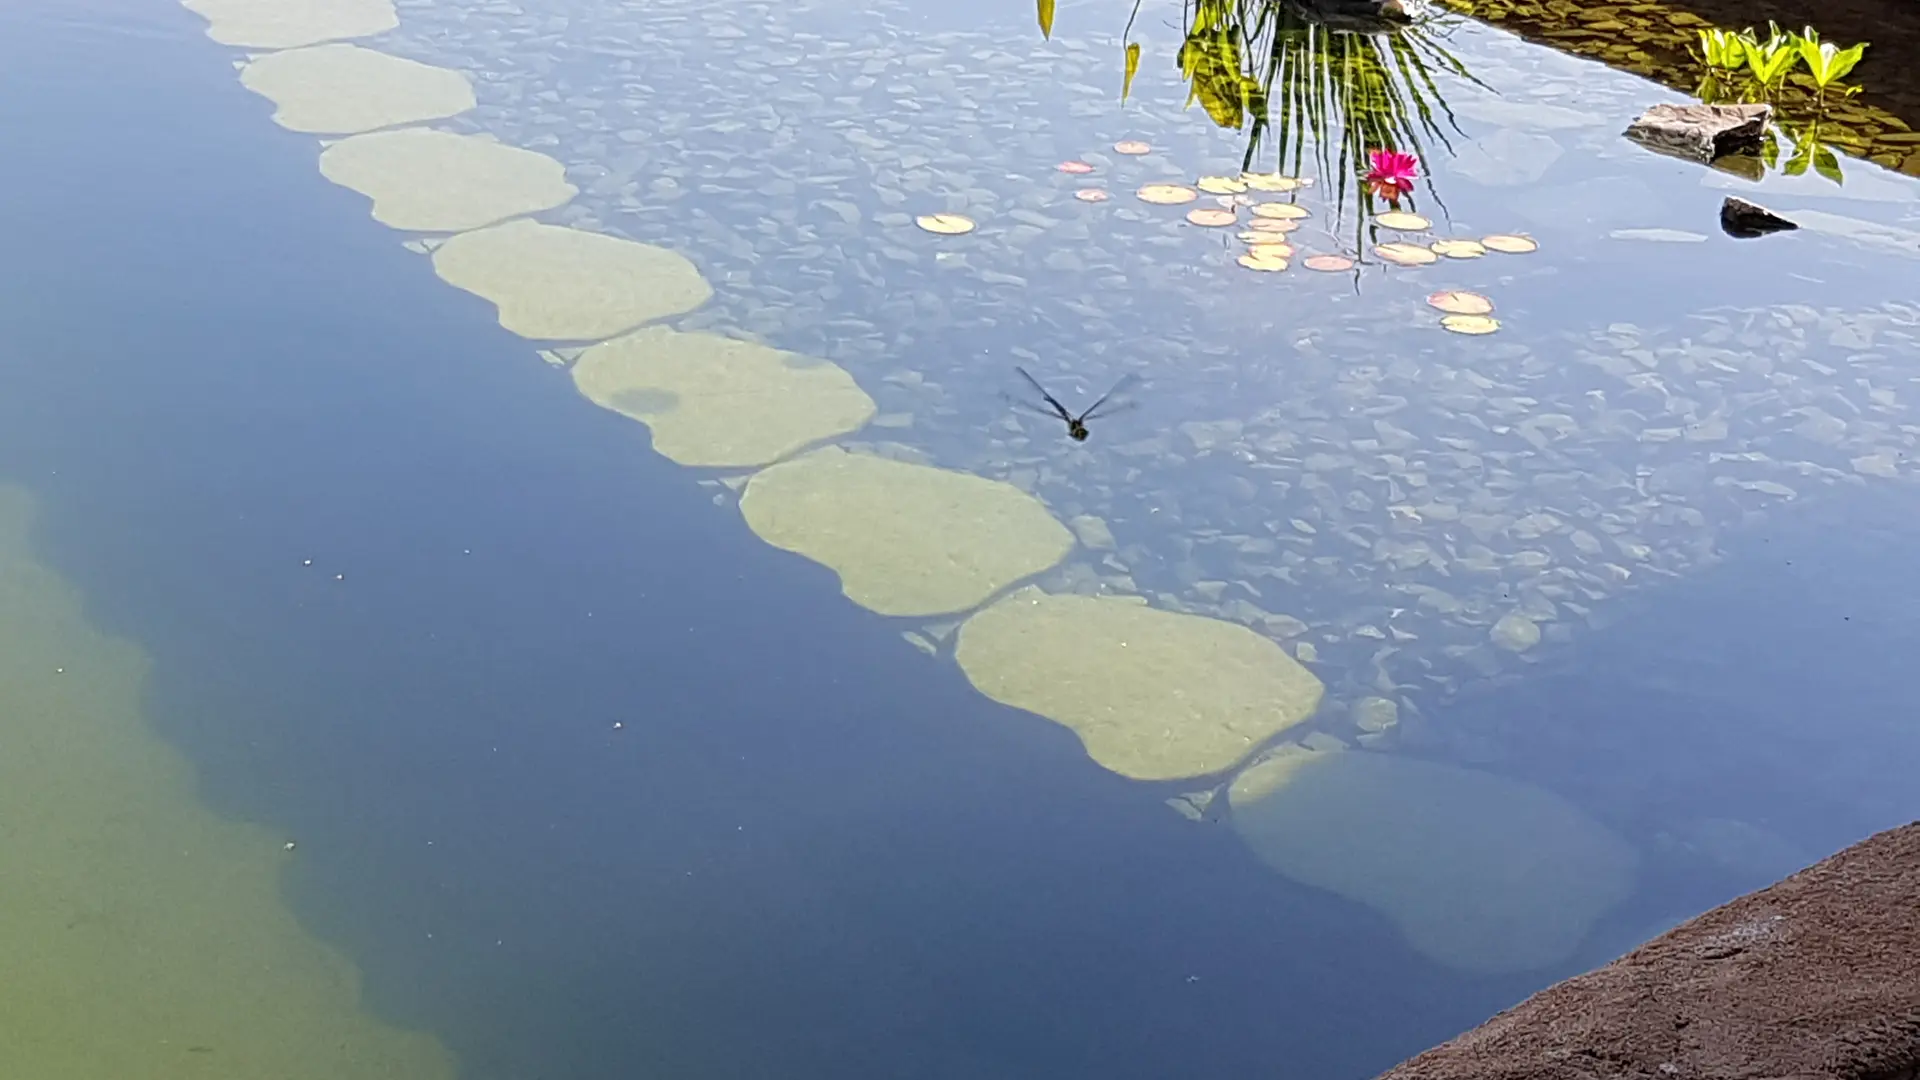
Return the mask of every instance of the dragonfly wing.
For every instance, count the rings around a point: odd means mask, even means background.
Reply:
[[[1071,421],[1074,416],[1056,399],[1029,373],[1022,367],[1016,365],[1015,369],[1022,377],[1051,407],[1056,417],[1060,419]]]
[[[1141,404],[1135,400],[1108,400],[1097,404],[1080,418],[1083,423],[1089,420],[1107,418],[1137,409]]]
[[[1079,418],[1082,422],[1099,416],[1110,415],[1137,407],[1137,403],[1129,399],[1125,396],[1141,382],[1138,376],[1131,373],[1122,377],[1109,391],[1094,402]]]
[[[1053,422],[1058,422],[1064,418],[1055,411],[1041,406],[1025,398],[1009,393],[1003,393],[999,396],[1007,403],[1019,411],[1041,417]]]

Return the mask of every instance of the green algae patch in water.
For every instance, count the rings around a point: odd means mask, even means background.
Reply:
[[[183,0],[185,6],[210,22],[207,34],[213,40],[231,46],[262,49],[289,49],[381,33],[398,27],[397,13],[391,0]]]
[[[1288,747],[1241,772],[1229,790],[1235,828],[1255,855],[1288,877],[1364,904],[1390,919],[1415,949],[1447,967],[1478,973],[1518,972],[1554,965],[1572,955],[1597,920],[1631,892],[1637,856],[1621,838],[1554,793],[1504,778],[1430,762],[1369,752]]]
[[[522,220],[453,237],[433,251],[433,265],[443,281],[495,303],[502,327],[531,340],[600,341],[659,319],[692,311],[712,297],[712,289],[689,259],[667,249],[592,232]]]
[[[453,1080],[454,1062],[437,1040],[388,1026],[361,1010],[354,966],[302,929],[280,895],[283,862],[299,857],[266,829],[219,818],[198,802],[189,765],[146,727],[139,705],[149,662],[134,645],[105,636],[88,623],[76,592],[28,551],[30,499],[17,488],[0,488],[0,824],[6,880],[0,930],[0,1077],[40,1080],[189,1077],[210,1080]]]
[[[955,658],[974,686],[992,699],[1039,715],[1073,729],[1097,764],[1135,780],[1168,780],[1216,773],[1235,765],[1274,735],[1309,718],[1318,707],[1325,687],[1275,642],[1240,625],[1206,617],[1158,610],[1121,598],[1048,593],[1028,587],[971,617],[960,629]]]
[[[565,178],[565,167],[550,157],[482,137],[415,128],[353,136],[330,146],[320,155],[319,166],[326,179],[372,198],[374,219],[396,229],[425,232],[457,232],[484,227],[512,218],[564,205],[578,192]]]
[[[682,466],[766,466],[813,443],[858,430],[875,414],[875,404],[843,368],[757,344],[707,333],[686,333],[655,326],[591,347],[571,370],[577,388],[594,403],[645,423],[652,432],[653,449]]]
[[[739,504],[748,524],[764,541],[829,567],[840,575],[844,594],[864,607],[888,616],[929,616],[969,610],[1009,585],[1054,566],[1073,548],[1073,536],[1036,498],[1009,484],[964,473],[827,447],[771,467],[752,477]]]
[[[475,108],[476,101],[469,80],[461,73],[349,44],[333,43],[265,55],[247,65],[241,72],[242,85],[275,103],[274,122],[296,132],[333,135],[352,135],[395,126],[448,118]]]

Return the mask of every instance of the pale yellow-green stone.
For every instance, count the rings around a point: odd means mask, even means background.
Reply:
[[[489,300],[498,307],[500,325],[524,337],[539,340],[591,341],[609,338],[648,322],[691,311],[711,298],[711,289],[692,262],[671,250],[596,233],[522,220],[453,237],[433,251],[435,271],[448,283]]]
[[[1312,750],[1290,747],[1242,772],[1229,789],[1235,828],[1252,851],[1284,875],[1366,905],[1391,920],[1415,949],[1446,966],[1476,973],[1520,972],[1550,966],[1570,957],[1599,918],[1631,893],[1637,859],[1633,850],[1615,834],[1552,792],[1494,775],[1420,760],[1355,750]]]
[[[1053,566],[1073,547],[1073,536],[1034,497],[1008,484],[964,473],[826,447],[756,473],[741,498],[741,509],[750,527],[765,541],[823,564],[839,574],[845,595],[866,608],[890,616],[926,616],[969,610],[1012,583]]]
[[[392,1027],[364,1010],[353,964],[304,930],[282,897],[281,874],[305,850],[283,851],[287,838],[260,826],[223,818],[199,802],[192,769],[148,724],[140,711],[149,661],[135,645],[105,635],[88,621],[79,595],[29,552],[30,501],[18,488],[0,488],[0,883],[0,1077],[21,1080],[454,1080],[454,1062],[437,1040]]]
[[[225,45],[261,49],[290,49],[326,42],[374,35],[394,28],[399,24],[392,0],[183,0],[185,6],[209,21],[208,36]]]
[[[814,442],[855,431],[874,415],[876,405],[843,368],[764,346],[708,333],[686,333],[653,326],[588,348],[571,371],[579,391],[597,404],[649,425],[654,449],[679,464],[694,466],[760,466],[776,461]]]
[[[505,145],[486,137],[412,128],[353,136],[331,145],[320,155],[320,171],[330,180],[373,199],[373,218],[396,229],[427,232],[454,232],[475,229],[507,219],[561,206],[578,192],[566,179],[563,165],[548,156]]]
[[[976,614],[961,627],[955,657],[974,686],[994,700],[1038,714],[1074,730],[1096,763],[1134,779],[1159,780],[1198,776],[1230,769],[1271,736],[1312,716],[1321,700],[1323,683],[1271,640],[1237,624],[1200,616],[1158,610],[1124,599],[1048,593],[1028,587]]]
[[[333,43],[264,55],[248,64],[241,72],[242,84],[276,104],[275,122],[292,131],[321,134],[355,134],[393,126],[449,118],[476,107],[471,83],[460,73],[345,43]]]

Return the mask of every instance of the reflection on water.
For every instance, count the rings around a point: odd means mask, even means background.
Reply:
[[[1187,34],[1178,51],[1179,70],[1211,119],[1222,127],[1249,131],[1242,169],[1254,173],[1271,167],[1283,174],[1324,177],[1337,213],[1344,211],[1348,190],[1353,189],[1361,222],[1375,212],[1383,190],[1354,182],[1368,173],[1369,154],[1383,152],[1411,153],[1416,162],[1450,149],[1449,131],[1458,132],[1438,78],[1472,80],[1467,68],[1444,47],[1452,19],[1377,18],[1331,22],[1297,4],[1268,0],[1192,0],[1184,13]]]
[[[1767,95],[1782,112],[1783,128],[1796,153],[1787,163],[1817,160],[1822,148],[1833,149],[1912,176],[1920,175],[1920,144],[1913,132],[1920,119],[1920,95],[1914,88],[1911,66],[1903,62],[1915,33],[1911,13],[1900,5],[1868,3],[1841,7],[1817,6],[1810,8],[1817,31],[1844,36],[1841,45],[1878,42],[1852,80],[1866,88],[1861,97],[1831,100],[1803,73],[1796,73]],[[1639,74],[1679,91],[1714,101],[1745,94],[1741,81],[1715,77],[1701,65],[1699,32],[1717,27],[1694,9],[1720,9],[1712,14],[1729,20],[1716,28],[1739,31],[1752,21],[1751,9],[1708,0],[1597,6],[1571,6],[1528,0],[1441,0],[1449,9],[1480,18],[1561,50],[1598,59],[1612,67]],[[1823,173],[1833,180],[1840,172],[1837,161]]]
[[[1723,568],[1727,544],[1849,497],[1899,498],[1911,489],[1919,309],[1889,293],[1916,195],[1899,181],[1877,216],[1742,248],[1692,232],[1718,201],[1695,170],[1639,152],[1616,134],[1652,93],[1638,81],[1566,62],[1472,24],[1340,31],[1203,0],[1177,28],[1147,20],[1119,38],[1062,19],[1037,43],[1025,22],[914,33],[910,5],[566,2],[563,9],[437,2],[405,6],[394,31],[365,3],[271,20],[227,0],[199,4],[221,39],[267,50],[349,36],[412,67],[337,47],[259,58],[243,77],[289,128],[352,136],[313,155],[443,280],[521,339],[527,369],[559,380],[557,397],[474,391],[498,416],[542,416],[541,444],[657,453],[698,473],[580,462],[596,481],[547,506],[600,505],[636,469],[649,510],[696,481],[738,517],[724,542],[706,522],[664,513],[643,547],[588,529],[562,533],[565,556],[608,568],[568,604],[486,625],[578,679],[505,681],[540,726],[499,729],[545,751],[567,722],[606,730],[591,668],[663,654],[643,691],[698,719],[699,735],[623,712],[648,742],[655,795],[610,772],[593,786],[640,821],[588,852],[592,807],[568,799],[591,771],[569,759],[520,792],[529,821],[574,808],[526,848],[568,843],[580,864],[540,887],[505,887],[493,918],[567,957],[513,954],[579,1008],[517,1011],[512,966],[478,958],[482,901],[438,899],[411,909],[471,931],[431,961],[488,969],[489,1075],[557,1052],[490,1031],[602,1031],[606,1000],[644,987],[650,1032],[690,1061],[774,1059],[911,997],[942,1076],[1029,1064],[997,1036],[1044,999],[1075,1011],[1031,1052],[1055,1073],[1109,1062],[1059,1050],[1122,1020],[1179,1015],[1184,1046],[1237,1064],[1258,1039],[1214,1041],[1211,980],[1257,956],[1246,986],[1292,992],[1304,1042],[1349,1013],[1271,971],[1292,950],[1323,985],[1431,995],[1408,1039],[1464,984],[1507,997],[1709,899],[1674,887],[1676,865],[1753,872],[1911,803],[1884,772],[1821,787],[1822,826],[1791,837],[1720,784],[1692,805],[1641,813],[1634,756],[1608,741],[1610,700],[1540,704],[1525,694],[1590,666],[1610,632],[1666,644],[1640,607]],[[828,571],[860,612],[750,596],[664,632],[617,582],[687,578],[790,551],[751,579],[816,585]],[[1240,263],[1210,222],[1257,201],[1300,249],[1364,250],[1419,229],[1447,248],[1416,266],[1359,261],[1343,276]],[[738,715],[769,684],[936,687],[931,719],[887,702],[880,720],[784,713],[774,740]],[[1007,413],[999,390],[1017,365],[1066,402],[1150,378],[1139,409],[1100,418],[1095,439]],[[1368,151],[1417,150],[1432,221],[1384,218],[1360,182]],[[602,906],[601,881],[623,880],[663,927],[695,927],[701,950],[672,949],[599,913],[575,939],[532,924]],[[846,670],[756,669],[673,643],[705,626],[728,627]],[[728,993],[749,992],[779,1036],[694,1052]],[[1744,761],[1738,717],[1694,716],[1688,755],[1657,745],[1664,776],[1712,748]],[[959,971],[1022,1007],[957,1009],[904,970]],[[1013,911],[1077,958],[1070,977],[996,937]],[[466,760],[444,789],[355,787],[383,806],[457,806]],[[513,876],[477,858],[436,865],[446,895]],[[549,548],[498,483],[474,483],[518,542]],[[1119,102],[1112,67],[1131,45],[1178,64],[1142,64]],[[1126,196],[1152,184],[1183,189],[1199,218]],[[1449,336],[1434,317],[1481,318],[1498,310],[1500,334]],[[704,538],[682,568],[654,566],[675,531]],[[474,686],[473,657],[451,655],[430,688]],[[1381,1066],[1318,1044],[1299,1055],[1337,1071]],[[872,628],[895,652],[816,651]],[[382,89],[352,108],[312,89],[330,82]],[[1519,233],[1539,251],[1521,258],[1467,238]],[[1441,981],[1440,970],[1523,973],[1514,983]],[[821,972],[845,972],[830,1008],[805,994]],[[1912,735],[1856,724],[1858,737],[1890,752]],[[539,595],[572,579],[547,566],[518,587]],[[1084,964],[1121,949],[1156,974]],[[1582,752],[1605,744],[1607,768],[1586,777]],[[446,830],[483,852],[477,829],[448,817]],[[399,857],[367,878],[415,879]],[[1355,190],[1357,238],[1335,228]],[[960,796],[974,775],[1006,787]]]

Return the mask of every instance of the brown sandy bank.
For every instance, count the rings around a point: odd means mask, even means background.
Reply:
[[[1920,1080],[1920,821],[1873,836],[1787,879],[1701,915],[1598,970],[1560,982],[1465,1034],[1395,1067],[1382,1080],[1577,1080],[1642,1077],[1648,1080]]]

